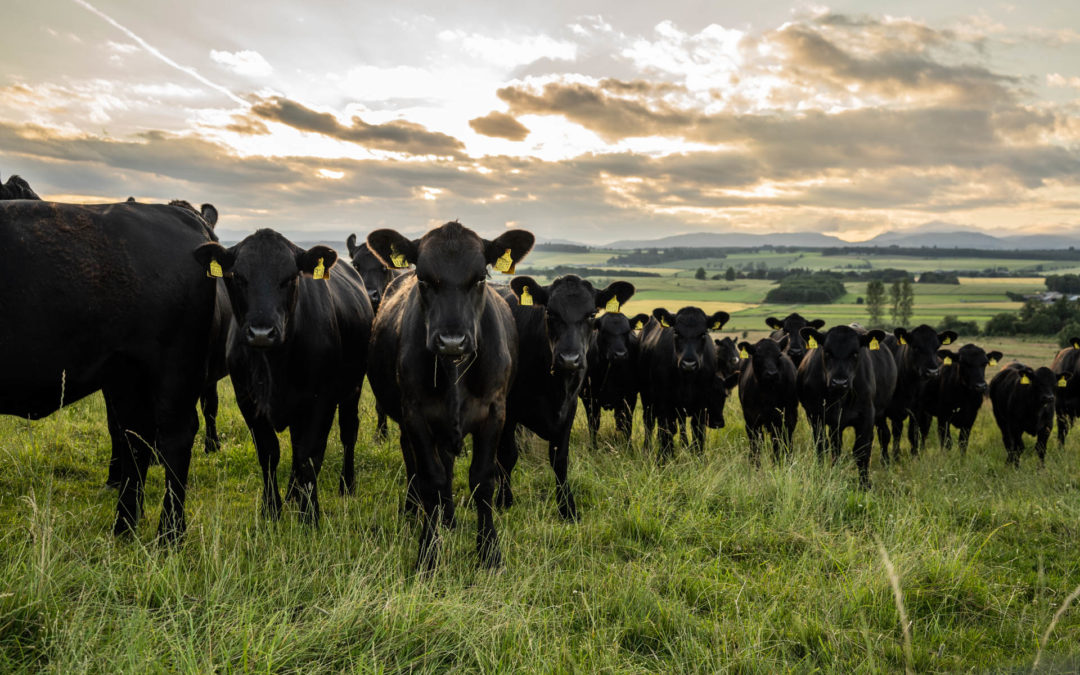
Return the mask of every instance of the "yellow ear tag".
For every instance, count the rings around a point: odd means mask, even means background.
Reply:
[[[806,344],[808,349],[816,349],[818,346],[818,344],[813,336],[811,336],[807,339]]]
[[[1067,387],[1067,382],[1066,378],[1062,376],[1058,380],[1057,385],[1059,388],[1063,388]]]
[[[206,276],[211,277],[222,278],[224,273],[220,264],[216,259],[212,259],[209,265],[209,269]]]
[[[908,344],[907,343],[905,338],[904,337],[900,337],[899,340],[899,344],[904,345]]]
[[[609,300],[605,306],[605,311],[611,313],[618,313],[620,310],[620,304],[616,296]]]
[[[1073,342],[1072,345],[1073,349],[1080,349],[1080,342]]]
[[[748,351],[744,348],[739,351],[740,358],[744,359],[749,358],[749,356]]]
[[[717,321],[712,325],[711,330],[718,331],[723,327],[723,322]]]
[[[948,345],[951,344],[952,340],[951,338],[947,337],[942,341],[943,346],[944,345]]]
[[[990,358],[989,361],[988,365],[991,366],[996,366],[998,363],[997,359]]]
[[[399,252],[397,248],[391,243],[391,263],[394,267],[399,269],[406,268],[408,264],[403,254]]]
[[[873,337],[869,343],[869,350],[880,350],[880,345],[879,340]]]
[[[661,326],[666,327],[671,327],[671,324],[669,323],[664,319],[660,319],[660,322]]]
[[[644,325],[644,321],[638,320],[640,321],[637,321],[634,327],[634,330],[639,330],[643,329]]]
[[[324,262],[324,258],[319,258],[316,265],[313,270],[312,277],[316,280],[320,280],[328,277],[325,269]]]
[[[1025,374],[1021,376],[1020,380],[1020,384],[1024,385],[1028,385],[1031,384],[1029,377]]]
[[[508,274],[513,274],[516,266],[511,254],[511,249],[507,248],[502,256],[498,258],[493,266],[495,270]]]
[[[530,306],[534,304],[532,296],[528,289],[528,287],[524,287],[521,292],[519,300],[519,304],[523,306]]]
[[[946,356],[943,360],[943,364],[946,365],[952,365],[952,361],[951,357]]]

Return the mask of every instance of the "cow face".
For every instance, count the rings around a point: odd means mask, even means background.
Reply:
[[[1004,356],[998,351],[986,352],[981,348],[973,344],[969,344],[962,347],[956,352],[946,349],[938,350],[937,354],[945,369],[954,368],[959,382],[964,389],[981,394],[985,393],[988,387],[985,378],[985,370],[988,365],[995,364]]]
[[[376,256],[372,253],[366,243],[357,244],[355,234],[351,234],[346,242],[353,267],[357,270],[362,279],[373,310],[377,310],[385,289],[393,277],[393,272]]]
[[[755,343],[743,342],[738,345],[740,351],[746,351],[752,364],[754,376],[764,384],[778,384],[783,373],[782,362],[785,337],[779,342],[767,337]]]
[[[621,363],[628,361],[631,354],[631,343],[635,326],[644,326],[649,317],[644,314],[639,314],[633,317],[627,317],[621,313],[605,313],[594,322],[596,334],[597,351],[603,361]]]
[[[708,363],[715,363],[715,346],[708,331],[719,331],[729,318],[728,312],[719,311],[710,316],[697,307],[683,307],[674,315],[663,308],[654,309],[653,315],[663,326],[673,328],[675,359],[678,369],[684,373],[693,373]]]
[[[941,362],[937,355],[938,349],[943,345],[948,345],[956,341],[958,335],[953,331],[946,331],[939,333],[929,326],[923,324],[910,331],[903,328],[895,328],[894,334],[900,343],[908,347],[906,354],[907,361],[905,366],[915,372],[920,379],[925,379],[936,376],[940,370]]]
[[[438,355],[456,358],[473,353],[477,347],[477,337],[486,299],[487,266],[491,265],[500,271],[510,272],[532,247],[535,237],[525,230],[511,230],[492,240],[486,240],[454,220],[432,230],[419,239],[410,240],[393,230],[383,229],[370,233],[367,238],[368,247],[388,267],[403,268],[414,264],[421,310],[424,319],[427,349]]]
[[[819,330],[826,324],[822,319],[808,320],[797,313],[793,313],[782,319],[771,317],[766,318],[766,324],[775,331],[781,332],[789,338],[787,353],[797,367],[807,351],[806,341],[801,336],[800,330],[808,326]],[[772,337],[780,337],[778,334]]]
[[[253,348],[272,348],[282,344],[288,332],[298,298],[300,276],[305,275],[326,279],[337,258],[336,251],[325,246],[316,246],[308,250],[301,249],[277,232],[262,228],[228,250],[216,242],[206,243],[195,249],[195,257],[211,276],[224,277],[241,339]]]
[[[882,348],[880,345],[885,336],[884,331],[874,330],[861,334],[848,326],[835,326],[823,334],[811,327],[804,327],[800,332],[802,338],[808,342],[812,338],[822,351],[821,355],[825,378],[825,383],[831,395],[839,395],[849,392],[853,387],[858,370],[858,358],[863,347]]]
[[[591,283],[575,275],[566,275],[555,279],[550,286],[541,286],[529,277],[517,277],[512,280],[510,286],[521,302],[528,302],[523,298],[529,298],[534,305],[543,305],[545,312],[546,332],[552,354],[552,369],[565,372],[573,372],[585,369],[587,365],[586,355],[590,340],[593,320],[599,308],[620,305],[634,294],[634,285],[620,281],[614,282],[602,291],[597,291]],[[626,332],[622,335],[627,338],[629,331],[629,324],[623,316]]]
[[[1025,392],[1027,396],[1038,401],[1040,406],[1044,411],[1047,407],[1054,408],[1057,395],[1063,395],[1071,378],[1071,373],[1055,374],[1050,368],[1042,367],[1034,370],[1025,366],[1018,368],[1021,374],[1018,386],[1031,388]],[[1027,382],[1023,381],[1026,375]]]
[[[725,337],[721,339],[714,340],[714,344],[716,349],[717,369],[718,373],[727,376],[737,371],[741,360],[740,351],[731,337]]]

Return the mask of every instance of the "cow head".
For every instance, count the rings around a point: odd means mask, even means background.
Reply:
[[[1042,409],[1054,406],[1057,396],[1063,395],[1071,378],[1071,372],[1056,374],[1049,368],[1041,367],[1036,370],[1018,363],[1009,367],[1014,369],[1019,373],[1018,386],[1031,388],[1024,395],[1037,401]]]
[[[953,369],[960,385],[967,390],[981,394],[986,392],[988,387],[985,378],[985,370],[988,365],[993,365],[1000,361],[1003,355],[998,351],[986,352],[981,348],[973,344],[966,344],[956,352],[946,349],[938,350],[937,355],[946,370]]]
[[[549,286],[542,286],[530,277],[524,276],[515,277],[511,282],[511,288],[522,304],[530,302],[544,307],[546,332],[552,354],[552,369],[566,372],[582,370],[587,366],[586,356],[592,329],[592,320],[598,309],[607,307],[609,302],[613,308],[626,302],[634,293],[634,285],[618,280],[599,292],[589,282],[573,274],[556,278]],[[627,334],[630,327],[627,321]]]
[[[338,258],[334,249],[319,245],[305,251],[271,229],[260,229],[229,249],[216,242],[210,242],[195,248],[194,255],[210,276],[224,277],[241,338],[252,348],[269,348],[281,345],[287,335],[298,298],[300,276],[306,276],[327,279],[331,268]]]
[[[432,230],[419,239],[409,240],[394,230],[382,229],[370,233],[367,238],[368,248],[388,267],[403,268],[414,264],[422,314],[424,318],[427,348],[436,355],[458,358],[477,349],[477,335],[486,300],[487,265],[491,265],[500,271],[510,272],[532,247],[535,237],[525,230],[509,230],[493,240],[486,240],[454,220]]]
[[[799,365],[807,350],[807,345],[800,332],[803,328],[808,326],[819,330],[825,325],[825,321],[820,319],[808,320],[797,313],[793,313],[782,319],[774,317],[768,317],[765,321],[767,325],[775,331],[781,332],[788,337],[787,353],[795,365]],[[780,337],[778,334],[773,337]]]
[[[906,365],[897,364],[902,368],[906,367],[915,372],[921,380],[936,376],[940,370],[941,362],[937,355],[938,349],[943,345],[948,345],[956,341],[958,335],[953,331],[944,331],[939,333],[929,326],[924,324],[910,331],[900,327],[894,329],[894,334],[901,345],[907,345],[906,358]]]
[[[631,356],[631,345],[635,328],[639,325],[643,327],[648,320],[648,315],[640,314],[630,317],[618,312],[609,312],[602,315],[594,322],[597,351],[601,360],[608,362],[627,362]]]
[[[858,358],[863,348],[880,348],[881,341],[886,337],[882,330],[871,330],[864,334],[848,326],[833,326],[824,334],[811,327],[805,327],[800,331],[801,337],[809,343],[813,339],[820,349],[826,385],[831,395],[839,395],[852,390],[858,371]]]
[[[393,278],[393,272],[375,255],[371,251],[366,243],[356,244],[356,234],[350,234],[346,243],[353,267],[357,270],[362,279],[373,310],[377,310],[386,287]]]
[[[695,307],[685,307],[672,314],[664,308],[654,308],[653,316],[665,327],[673,329],[675,362],[680,371],[686,373],[695,373],[701,368],[715,366],[715,348],[708,331],[719,331],[730,317],[727,312],[719,311],[707,316],[704,311]]]
[[[754,376],[761,382],[765,384],[778,384],[783,373],[783,366],[782,362],[785,357],[783,351],[787,336],[778,341],[768,338],[761,339],[756,343],[743,342],[738,345],[739,350],[747,353],[752,364]]]
[[[741,360],[740,351],[731,337],[723,337],[725,338],[713,340],[716,351],[716,362],[717,372],[725,376],[729,375],[737,371]]]

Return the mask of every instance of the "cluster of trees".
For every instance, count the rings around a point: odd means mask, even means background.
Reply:
[[[534,245],[532,250],[538,252],[571,253],[587,253],[591,251],[591,247],[583,245],[555,243],[541,243]]]
[[[764,299],[764,303],[777,303],[781,304],[800,303],[807,303],[824,304],[831,303],[843,296],[846,292],[842,282],[837,274],[825,272],[817,272],[809,274],[790,275],[782,279],[777,286],[769,291]]]
[[[993,336],[1032,335],[1056,335],[1061,345],[1065,346],[1069,337],[1080,335],[1080,301],[1071,301],[1064,298],[1052,303],[1045,303],[1037,299],[1028,299],[1018,313],[999,313],[988,319],[983,334]]]
[[[591,268],[567,265],[559,265],[551,268],[527,268],[528,274],[536,276],[555,277],[567,274],[574,274],[583,278],[593,279],[597,277],[627,278],[634,277],[661,277],[660,273],[635,270]]]
[[[706,247],[674,247],[662,249],[658,248],[638,249],[627,253],[613,256],[606,262],[613,265],[644,266],[657,265],[679,261],[708,258],[726,258],[727,254],[725,249]]]
[[[893,325],[904,326],[909,324],[913,313],[914,305],[914,293],[910,276],[893,282],[889,288],[887,298],[885,283],[878,279],[868,282],[865,299],[865,303],[869,318],[869,327],[879,327],[883,325],[884,312],[887,306],[890,312],[890,317]]]
[[[960,284],[957,272],[933,271],[929,271],[921,273],[918,282],[922,283],[951,284],[958,285]]]
[[[1048,275],[1045,279],[1045,285],[1049,291],[1058,292],[1066,294],[1080,294],[1080,277],[1076,274],[1066,274],[1062,275]]]
[[[999,250],[970,248],[904,247],[895,246],[883,247],[828,247],[819,249],[824,256],[867,256],[882,255],[891,257],[896,256],[908,256],[924,258],[962,258],[1040,260],[1080,260],[1080,250],[1073,247],[1062,249]]]

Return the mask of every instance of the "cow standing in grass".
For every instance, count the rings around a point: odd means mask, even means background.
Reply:
[[[1059,443],[1064,446],[1067,435],[1076,418],[1080,416],[1080,337],[1069,337],[1069,346],[1057,352],[1050,368],[1058,375],[1065,373],[1070,375],[1064,391],[1059,391],[1056,403],[1056,414]]]
[[[861,485],[870,486],[869,469],[874,428],[877,427],[883,448],[888,444],[888,430],[884,413],[896,386],[896,368],[892,355],[882,345],[885,335],[880,329],[861,333],[848,326],[835,326],[824,334],[811,327],[803,328],[801,332],[811,349],[798,368],[796,382],[799,399],[810,423],[818,456],[823,459],[828,451],[835,462],[840,457],[843,429],[851,427],[856,431],[853,452]]]
[[[503,295],[510,307],[517,327],[519,339],[518,375],[510,393],[506,422],[498,450],[499,477],[498,506],[505,507],[512,505],[511,475],[519,454],[516,433],[517,425],[524,426],[548,442],[549,461],[555,474],[558,509],[561,516],[568,520],[577,520],[576,504],[567,479],[570,434],[577,409],[578,397],[585,380],[588,365],[587,354],[592,332],[592,321],[598,309],[624,304],[634,294],[634,285],[618,280],[602,290],[595,289],[591,283],[575,275],[557,277],[549,286],[542,286],[530,277],[516,277]]]
[[[760,451],[767,432],[771,437],[774,461],[779,461],[783,454],[790,454],[792,438],[798,415],[798,399],[795,388],[796,382],[796,366],[785,352],[788,337],[784,336],[778,342],[767,337],[755,343],[743,342],[737,346],[749,355],[739,378],[739,397],[750,445],[751,460],[757,465],[760,461]]]
[[[228,355],[228,368],[241,412],[252,435],[263,476],[263,511],[271,518],[280,516],[282,502],[276,478],[280,452],[277,434],[289,428],[292,448],[292,465],[285,499],[298,502],[303,520],[317,524],[320,516],[317,482],[336,409],[344,458],[339,485],[342,492],[354,491],[353,455],[358,431],[358,405],[373,314],[359,274],[348,265],[336,265],[337,253],[321,244],[305,251],[274,230],[260,229],[229,249],[214,242],[195,249],[195,257],[211,276],[224,277],[234,313],[235,325],[231,333]]]
[[[1007,463],[1017,466],[1024,450],[1023,433],[1036,436],[1035,450],[1041,465],[1045,464],[1046,445],[1053,428],[1057,392],[1065,390],[1072,375],[1068,371],[1056,375],[1050,368],[1042,367],[1033,369],[1020,363],[1011,363],[1000,371],[990,382],[989,391],[994,416],[1001,433],[1006,452]]]
[[[939,375],[941,364],[938,352],[942,345],[949,345],[957,339],[957,334],[950,330],[939,332],[924,324],[910,331],[897,327],[884,343],[895,356],[897,375],[895,392],[886,412],[892,426],[892,438],[893,458],[899,459],[900,445],[904,422],[908,420],[908,434],[912,456],[916,456],[923,447],[929,431],[931,415],[925,406],[925,390],[930,380]],[[883,448],[883,461],[888,462],[888,449]]]
[[[361,277],[373,310],[377,314],[382,299],[386,292],[386,288],[395,276],[394,270],[386,266],[369,248],[365,242],[357,244],[356,234],[350,234],[346,242],[352,265],[357,270]],[[383,439],[387,434],[387,420],[386,415],[376,402],[375,408],[377,420],[376,429],[376,436]]]
[[[722,378],[726,378],[735,373],[741,371],[744,358],[741,353],[734,339],[730,337],[714,340],[716,351],[717,374]]]
[[[477,550],[482,564],[493,567],[502,563],[492,510],[497,448],[506,416],[507,396],[514,377],[518,348],[517,329],[507,303],[487,283],[487,265],[509,273],[533,246],[533,234],[514,229],[488,241],[454,221],[429,232],[419,239],[409,240],[393,230],[376,230],[367,237],[368,246],[386,265],[402,268],[412,264],[417,268],[400,276],[389,285],[373,328],[368,376],[378,404],[401,426],[401,447],[410,482],[407,500],[424,508],[417,566],[422,569],[433,569],[438,558],[440,524],[452,527],[455,521],[452,491],[453,467],[466,435],[474,437],[468,487],[478,514]]]
[[[640,345],[640,334],[649,318],[645,313],[628,317],[619,311],[603,313],[595,322],[588,349],[586,378],[581,391],[581,398],[585,408],[591,443],[595,447],[603,410],[613,410],[616,430],[625,442],[629,442],[632,432],[632,420],[636,405],[639,386],[637,368],[637,361]]]
[[[641,391],[646,446],[651,443],[652,430],[656,426],[661,459],[671,456],[674,450],[674,438],[680,424],[689,419],[692,446],[700,453],[704,450],[705,431],[709,423],[710,406],[715,419],[717,411],[716,404],[719,392],[715,391],[717,375],[716,348],[709,331],[719,331],[729,318],[728,312],[718,311],[711,315],[696,307],[684,307],[674,314],[662,308],[655,308],[653,318],[645,328],[642,338],[639,371],[643,379]],[[723,406],[723,398],[719,398],[719,404]]]
[[[773,331],[769,337],[777,341],[786,336],[788,340],[785,351],[797,369],[807,351],[807,345],[801,334],[801,329],[807,326],[819,330],[825,325],[825,321],[820,319],[808,320],[797,313],[791,313],[786,318],[769,317],[764,321]]]
[[[968,344],[955,351],[940,349],[937,356],[943,361],[940,373],[929,381],[924,390],[923,410],[937,420],[937,427],[941,448],[946,449],[952,445],[951,427],[958,429],[958,441],[961,452],[966,452],[971,431],[988,389],[985,377],[986,367],[995,365],[1003,357],[1000,351],[987,352],[973,344]]]

